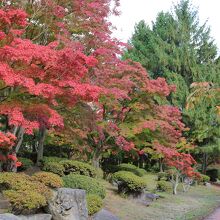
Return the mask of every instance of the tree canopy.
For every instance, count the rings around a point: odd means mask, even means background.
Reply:
[[[163,77],[170,83],[176,85],[176,92],[171,94],[168,99],[171,105],[178,106],[183,112],[183,120],[190,131],[185,132],[186,137],[197,145],[201,146],[205,146],[209,145],[209,153],[220,149],[219,140],[219,116],[217,113],[217,106],[219,106],[219,99],[220,71],[218,50],[216,45],[210,34],[210,29],[205,22],[203,25],[199,20],[198,11],[189,0],[183,0],[178,4],[173,6],[173,10],[168,12],[160,12],[151,26],[147,25],[144,21],[140,21],[135,27],[134,33],[129,42],[130,47],[124,52],[123,58],[129,58],[141,63],[147,70],[152,78]],[[197,87],[194,85],[200,85],[201,87]]]

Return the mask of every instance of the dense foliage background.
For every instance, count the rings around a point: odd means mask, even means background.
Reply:
[[[181,177],[197,178],[199,170],[205,174],[208,166],[219,162],[220,151],[219,132],[219,100],[220,68],[218,50],[210,34],[210,28],[205,24],[200,24],[197,11],[188,0],[183,0],[175,6],[173,11],[159,13],[151,28],[142,20],[135,27],[135,31],[127,46],[111,36],[112,25],[108,20],[109,15],[118,15],[119,0],[86,0],[38,1],[0,1],[0,109],[1,131],[0,135],[1,171],[15,171],[21,164],[17,156],[28,158],[39,166],[43,163],[43,155],[86,161],[96,167],[108,168],[111,164],[116,165],[123,162],[132,163],[144,169],[163,171],[171,167],[176,170],[172,177],[175,182]]]

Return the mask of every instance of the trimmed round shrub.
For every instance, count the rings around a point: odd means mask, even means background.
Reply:
[[[172,190],[172,186],[170,182],[162,180],[160,181],[158,181],[157,184],[157,190],[165,192]]]
[[[118,183],[118,189],[119,193],[129,193],[136,194],[143,192],[143,191],[147,186],[146,181],[142,178],[138,176],[137,176],[131,172],[125,171],[121,171],[114,173],[112,176],[112,180]]]
[[[206,175],[202,174],[200,174],[200,179],[198,181],[199,183],[203,183],[208,182],[210,181],[210,177]]]
[[[136,175],[140,176],[141,177],[147,174],[146,170],[142,168],[137,168],[136,171]]]
[[[70,174],[68,175],[63,177],[64,185],[64,187],[76,189],[83,189],[89,194],[94,194],[100,196],[101,198],[105,198],[106,192],[104,186],[97,180],[93,178],[87,176],[75,174]]]
[[[123,171],[121,170],[125,171],[134,172],[135,171],[137,167],[135,165],[123,163],[117,166],[118,167],[118,171]]]
[[[1,173],[0,176],[0,190],[3,194],[9,201],[12,205],[12,212],[16,214],[28,214],[33,213],[38,209],[47,205],[47,199],[51,198],[52,193],[44,184],[27,175],[18,173]]]
[[[210,177],[206,175],[203,175],[202,173],[201,178],[202,176],[202,181],[205,182],[209,182],[210,181]]]
[[[64,160],[60,162],[61,166],[62,164],[65,170],[64,171],[65,176],[66,175],[71,174],[71,173],[83,175],[91,177],[96,177],[97,173],[96,174],[96,169],[92,166],[86,163],[78,161],[68,160]]]
[[[117,166],[118,170],[116,171],[128,171],[134,173],[136,175],[141,177],[145,175],[146,173],[147,172],[143,169],[136,167],[135,165],[122,163],[123,164],[121,164]]]
[[[39,172],[35,173],[32,177],[33,179],[38,181],[51,188],[59,188],[63,186],[64,185],[63,182],[62,178],[58,175],[53,173],[47,172]]]
[[[19,191],[11,190],[5,190],[3,193],[4,196],[9,200],[12,205],[12,209],[13,213],[20,214],[20,213],[24,214],[28,214],[33,213],[38,209],[47,205],[47,201],[45,197],[46,196],[41,195],[40,193],[28,190],[17,190]]]
[[[42,170],[47,172],[51,172],[60,176],[63,176],[64,174],[65,169],[63,165],[57,162],[49,162],[47,163],[43,166]]]
[[[43,166],[44,165],[51,162],[55,162],[59,163],[59,162],[64,160],[64,158],[56,157],[43,157],[42,164],[43,162]]]
[[[168,176],[168,173],[164,172],[159,172],[158,174],[157,172],[158,181],[163,180],[167,180]]]
[[[96,213],[102,209],[103,205],[103,201],[101,197],[97,195],[92,194],[88,194],[86,197],[88,210],[89,215],[92,215]]]
[[[23,164],[19,167],[18,166],[18,171],[22,171],[26,170],[34,165],[33,161],[27,158],[21,157],[19,157],[18,160],[19,161]]]

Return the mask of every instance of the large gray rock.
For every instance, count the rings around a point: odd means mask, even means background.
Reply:
[[[48,214],[38,214],[25,216],[21,215],[17,216],[9,213],[4,213],[6,214],[0,214],[0,220],[50,220],[52,219],[52,215]]]
[[[104,209],[103,209],[97,213],[93,216],[92,220],[120,220],[119,218],[110,212]]]
[[[140,194],[140,195],[133,198],[131,197],[134,201],[141,204],[145,206],[148,206],[156,200],[160,198],[160,196],[156,194],[148,193],[144,193]]]
[[[158,199],[161,197],[159,195],[150,193],[147,193],[145,194],[146,198],[151,199],[153,201]]]
[[[48,214],[36,214],[35,215],[31,215],[25,216],[21,215],[17,216],[19,217],[19,220],[50,220],[52,219],[52,215]]]
[[[86,194],[84,190],[74,189],[64,188],[60,188],[56,191],[55,191],[52,199],[49,203],[48,208],[50,213],[52,214],[53,220],[87,220],[88,218],[88,213],[86,201]]]
[[[4,214],[0,214],[0,220],[21,220],[16,216],[12,214],[6,213]]]

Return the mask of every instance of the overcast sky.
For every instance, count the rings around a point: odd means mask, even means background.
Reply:
[[[138,22],[143,19],[149,24],[151,24],[151,21],[154,21],[158,12],[162,11],[167,11],[172,8],[173,3],[180,2],[177,0],[121,0],[121,13],[120,17],[111,18],[111,22],[117,27],[117,31],[114,31],[113,35],[125,42],[130,38],[134,29],[134,25]],[[220,0],[192,0],[192,4],[198,7],[200,20],[202,22],[208,20],[208,24],[211,28],[211,35],[214,39],[219,49],[220,47]]]

